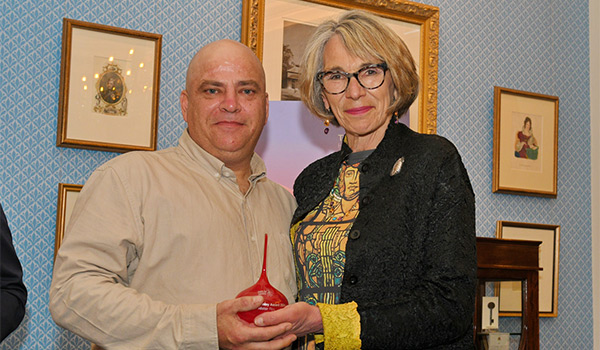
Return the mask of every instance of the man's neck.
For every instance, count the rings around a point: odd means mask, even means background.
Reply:
[[[250,187],[250,183],[249,178],[251,174],[251,172],[249,168],[248,171],[234,171],[236,177],[236,181],[240,190],[242,194],[246,194]]]
[[[252,173],[252,170],[250,165],[250,161],[239,164],[229,164],[225,163],[225,167],[226,166],[233,171],[236,177],[236,181],[240,190],[242,194],[246,194],[250,187],[250,183],[249,178]]]

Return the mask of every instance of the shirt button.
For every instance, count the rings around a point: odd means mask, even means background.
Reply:
[[[369,164],[362,164],[360,167],[360,171],[363,173],[367,173],[368,172],[370,167]]]
[[[350,276],[349,281],[349,282],[351,285],[355,285],[358,281],[358,278],[355,276]]]
[[[361,203],[361,205],[366,206],[364,205],[368,205],[370,201],[370,197],[368,196],[364,196],[366,197],[362,198]]]
[[[350,238],[354,240],[358,239],[360,236],[360,231],[358,230],[352,230],[349,235]]]

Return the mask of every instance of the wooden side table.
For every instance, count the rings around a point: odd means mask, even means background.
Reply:
[[[478,284],[476,294],[476,300],[474,322],[474,341],[477,349],[481,348],[478,335],[481,331],[481,316],[482,298],[485,294],[485,283],[495,281],[522,281],[522,318],[521,337],[518,350],[539,350],[539,309],[538,274],[540,269],[539,264],[539,246],[542,242],[532,241],[477,237]]]

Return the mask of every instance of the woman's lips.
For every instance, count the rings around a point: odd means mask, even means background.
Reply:
[[[365,113],[369,111],[374,107],[371,106],[361,106],[363,107],[358,107],[345,110],[346,113],[354,115],[357,115]]]

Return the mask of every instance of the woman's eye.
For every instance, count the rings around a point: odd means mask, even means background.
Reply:
[[[378,74],[378,70],[375,68],[367,68],[362,72],[362,76],[363,75],[367,76],[374,75]]]
[[[345,78],[345,76],[343,74],[339,73],[330,73],[327,77],[328,80],[340,80]]]

